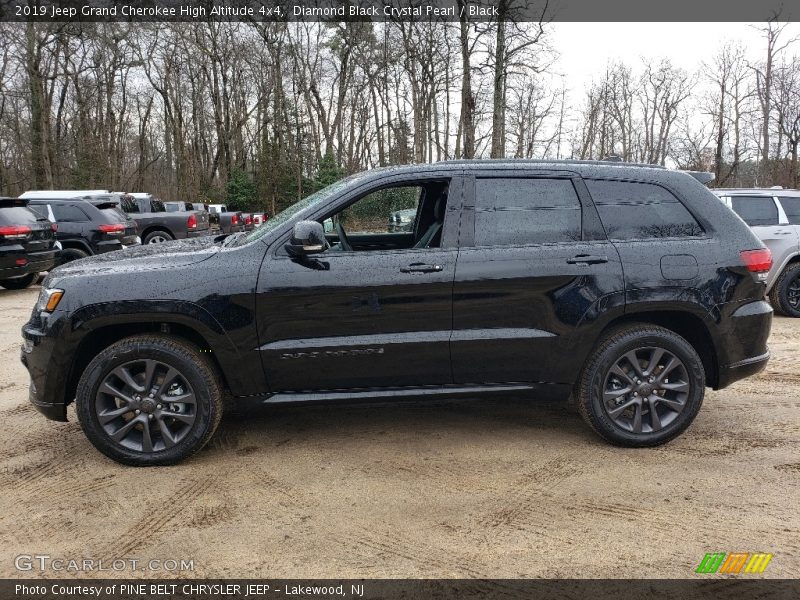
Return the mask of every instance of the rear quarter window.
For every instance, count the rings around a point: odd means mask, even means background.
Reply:
[[[778,197],[790,224],[796,225],[800,225],[800,196],[790,196],[786,197]]]
[[[54,203],[50,205],[57,222],[85,222],[90,220],[81,207],[71,204],[62,204]]]
[[[129,219],[129,217],[117,207],[101,208],[100,211],[104,216],[108,222],[115,223],[126,223]]]
[[[778,209],[772,197],[766,196],[731,196],[733,210],[750,226],[766,226],[777,225],[779,221]]]
[[[594,201],[608,238],[614,240],[631,240],[702,236],[705,232],[685,206],[667,189],[655,184],[650,183],[587,179],[586,184]]]

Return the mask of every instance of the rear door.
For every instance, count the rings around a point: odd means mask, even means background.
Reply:
[[[624,286],[622,268],[616,249],[606,239],[580,176],[566,172],[492,171],[476,171],[466,184],[465,204],[461,222],[461,241],[454,286],[453,330],[451,350],[455,383],[495,383],[524,382],[571,383],[584,356],[576,350],[576,336],[584,326],[590,326],[602,309],[624,311]]]

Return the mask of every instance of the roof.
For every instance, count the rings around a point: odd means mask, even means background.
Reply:
[[[791,196],[800,195],[800,190],[777,187],[773,187],[769,188],[718,188],[710,190],[718,196],[733,195],[749,195],[766,196],[787,195]]]

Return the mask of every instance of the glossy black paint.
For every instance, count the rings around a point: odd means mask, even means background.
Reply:
[[[162,331],[188,338],[214,359],[232,396],[278,401],[466,393],[548,388],[566,394],[603,331],[621,321],[649,321],[672,327],[692,342],[704,358],[710,386],[721,387],[763,368],[769,355],[766,346],[772,312],[763,300],[765,285],[743,267],[738,252],[763,246],[739,219],[691,176],[663,169],[579,162],[556,163],[472,161],[376,170],[353,177],[324,202],[304,208],[289,220],[271,219],[259,240],[237,245],[204,238],[129,249],[67,265],[52,272],[43,286],[65,289],[64,299],[53,314],[34,314],[23,330],[25,341],[22,357],[32,376],[32,401],[51,418],[63,419],[83,367],[97,351],[119,338],[144,331]],[[439,248],[399,249],[408,233],[386,234],[372,251],[330,252],[295,259],[284,250],[297,220],[323,220],[376,188],[421,180],[448,181],[449,193]],[[474,178],[484,173],[569,178],[581,201],[582,239],[563,243],[494,247],[474,247]],[[583,178],[616,178],[654,182],[667,187],[686,204],[706,231],[702,238],[609,242]]]
[[[0,280],[49,270],[57,263],[60,251],[55,245],[56,239],[49,220],[45,219],[28,208],[28,200],[5,198],[0,198],[0,227],[23,226],[29,228],[29,233],[21,238],[0,235]]]

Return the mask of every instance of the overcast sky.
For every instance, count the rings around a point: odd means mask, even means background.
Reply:
[[[640,57],[656,59],[667,57],[676,65],[695,72],[704,60],[710,60],[724,41],[740,40],[747,49],[749,60],[755,62],[765,54],[765,43],[761,33],[751,25],[744,23],[554,23],[552,27],[551,39],[560,56],[554,70],[563,74],[566,87],[579,95],[593,78],[601,76],[610,60],[622,59],[633,68],[640,64]],[[783,34],[787,40],[800,34],[800,23],[790,24]],[[800,54],[800,41],[787,52]]]

